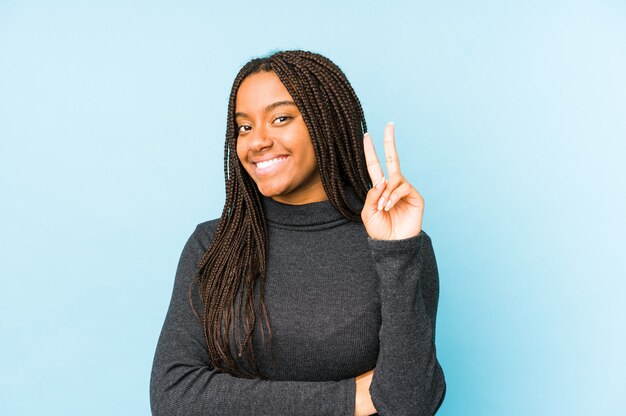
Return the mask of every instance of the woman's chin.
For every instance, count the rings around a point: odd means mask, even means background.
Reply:
[[[264,196],[270,198],[280,197],[286,194],[286,189],[279,188],[273,187],[268,187],[258,186],[258,183],[257,185],[257,189],[258,188],[260,193]]]

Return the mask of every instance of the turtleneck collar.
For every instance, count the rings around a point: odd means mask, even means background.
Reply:
[[[299,205],[291,205],[275,201],[269,197],[261,196],[265,217],[268,225],[279,228],[296,229],[304,231],[309,230],[332,228],[350,221],[344,217],[332,204],[329,200]],[[351,204],[356,207],[362,207],[362,203],[351,188],[346,187],[348,198]]]

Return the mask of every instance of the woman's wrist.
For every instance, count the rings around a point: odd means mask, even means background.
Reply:
[[[373,375],[373,370],[371,370],[355,378],[356,387],[355,392],[355,416],[368,416],[376,413],[376,410],[373,404],[369,390]]]

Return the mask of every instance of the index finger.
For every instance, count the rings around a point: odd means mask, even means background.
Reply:
[[[394,130],[394,126],[393,122],[389,122],[386,126],[384,132],[384,148],[386,159],[387,172],[388,172],[390,178],[393,176],[400,174],[400,169],[399,160],[395,144]]]
[[[364,150],[367,168],[369,174],[374,187],[384,175],[378,159],[376,153],[371,136],[366,132],[364,135]]]

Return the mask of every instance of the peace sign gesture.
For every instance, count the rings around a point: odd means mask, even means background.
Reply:
[[[385,180],[384,174],[378,160],[372,140],[368,132],[364,135],[364,149],[367,167],[373,186],[368,192],[361,215],[363,223],[370,238],[380,240],[395,240],[408,238],[416,236],[420,233],[424,208],[424,199],[408,182],[401,174],[397,151],[395,146],[394,129],[393,123],[388,123],[385,128],[384,135],[384,148],[389,181]]]

